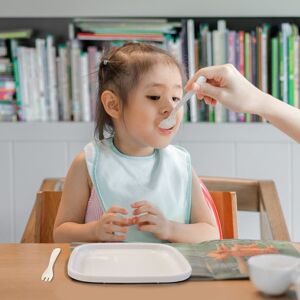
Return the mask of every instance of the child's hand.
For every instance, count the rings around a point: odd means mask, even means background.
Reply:
[[[131,207],[134,208],[133,213],[134,218],[133,219],[133,223],[136,224],[138,230],[147,232],[151,232],[156,238],[163,240],[168,240],[170,234],[171,228],[171,224],[157,208],[147,201],[139,201],[132,204],[131,203]]]
[[[126,234],[128,230],[128,226],[133,225],[132,218],[124,218],[118,214],[127,215],[128,211],[124,208],[116,205],[110,208],[107,212],[103,214],[99,220],[95,222],[95,236],[97,241],[106,242],[111,242],[124,241],[126,237]]]

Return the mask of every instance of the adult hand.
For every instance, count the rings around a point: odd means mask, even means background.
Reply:
[[[236,112],[258,113],[263,92],[250,83],[233,65],[229,64],[224,65],[213,66],[200,69],[195,74],[187,83],[185,87],[187,91],[194,89],[199,99],[203,99],[207,104],[214,105],[219,101],[221,103],[227,108]],[[200,75],[205,76],[208,80],[199,86],[195,82]]]
[[[170,235],[171,227],[171,223],[164,216],[160,211],[160,210],[153,206],[154,205],[147,201],[139,201],[132,204],[131,207],[134,208],[133,212],[134,218],[134,222],[136,225],[138,230],[146,232],[151,232],[157,239],[164,240],[168,240]]]

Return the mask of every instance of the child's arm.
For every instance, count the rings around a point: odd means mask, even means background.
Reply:
[[[167,220],[160,211],[148,202],[146,201],[141,201],[131,204],[134,209],[133,214],[136,216],[134,221],[139,230],[153,233],[156,238],[173,242],[196,243],[208,240],[217,239],[219,238],[219,234],[217,226],[215,222],[214,217],[204,198],[198,178],[195,172],[193,170],[192,183],[192,197],[191,220],[191,224],[184,224]]]
[[[86,209],[92,184],[91,184],[85,160],[84,154],[82,151],[74,160],[68,172],[64,186],[61,202],[58,211],[54,226],[54,231],[53,233],[55,242],[77,242],[114,241],[124,241],[127,230],[127,219],[122,219],[116,214],[127,214],[127,210],[117,206],[110,208],[99,220],[84,224]],[[119,232],[123,235],[115,235],[114,232]]]
[[[208,240],[219,239],[219,233],[217,225],[213,214],[207,203],[204,198],[197,174],[193,169],[192,176],[192,196],[191,219],[191,224],[183,224],[175,222],[171,222],[171,234],[168,240],[172,242],[197,243]]]

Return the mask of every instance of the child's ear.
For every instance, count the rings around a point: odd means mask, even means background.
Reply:
[[[116,119],[119,118],[120,114],[121,114],[120,101],[119,97],[116,96],[112,91],[106,90],[101,94],[101,99],[100,99],[107,114]]]

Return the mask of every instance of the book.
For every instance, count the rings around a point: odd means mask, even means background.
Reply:
[[[70,58],[69,54],[70,54],[69,48],[67,44],[61,44],[58,49],[59,58],[58,63],[58,92],[60,101],[61,115],[61,119],[65,121],[70,121],[71,119],[71,107],[70,82],[70,71],[69,73],[70,65]]]
[[[32,34],[32,30],[30,29],[19,29],[15,30],[12,30],[0,31],[0,40],[11,39],[25,39],[30,38]]]
[[[41,109],[40,119],[43,121],[48,121],[49,119],[50,106],[48,88],[47,89],[48,81],[48,75],[46,53],[46,43],[44,39],[36,39],[35,42],[35,46],[37,54],[37,68],[38,78],[37,83],[39,94],[39,98]]]
[[[287,23],[283,23],[281,26],[282,32],[282,59],[283,69],[281,74],[282,76],[282,93],[283,101],[287,103],[288,103],[288,39],[291,34],[291,24]]]
[[[219,20],[217,24],[217,30],[213,30],[212,35],[213,43],[213,64],[216,65],[221,65],[226,63],[227,61],[227,50],[228,46],[227,39],[227,33],[226,22],[223,20]],[[214,108],[215,114],[215,122],[218,123],[225,122],[227,119],[227,112],[224,106],[219,102],[217,102]]]
[[[49,96],[50,110],[49,117],[50,121],[58,121],[59,119],[58,104],[57,85],[56,56],[56,49],[54,45],[54,40],[53,36],[49,35],[46,39],[46,52],[48,71],[48,86]]]
[[[272,87],[272,95],[277,98],[279,98],[279,41],[278,37],[273,37],[271,40],[271,63],[272,61],[271,67]]]
[[[194,20],[188,18],[187,23],[187,35],[188,65],[188,74],[189,78],[192,77],[196,70],[195,67],[195,43]],[[197,99],[195,95],[193,95],[190,100],[189,102],[190,112],[190,122],[197,122],[198,120],[197,103]]]
[[[89,81],[88,60],[88,56],[86,52],[82,52],[80,55],[80,84],[81,82],[80,90],[81,110],[81,120],[85,122],[89,122],[92,120],[91,113],[91,103],[90,98]]]
[[[197,244],[171,243],[169,245],[174,247],[184,255],[191,265],[192,269],[191,279],[202,280],[213,280],[236,279],[244,279],[248,278],[248,270],[247,261],[251,256],[263,254],[271,254],[275,253],[293,256],[300,258],[300,244],[296,244],[292,242],[283,241],[265,240],[232,239],[231,239],[226,240],[216,240],[204,242]]]

